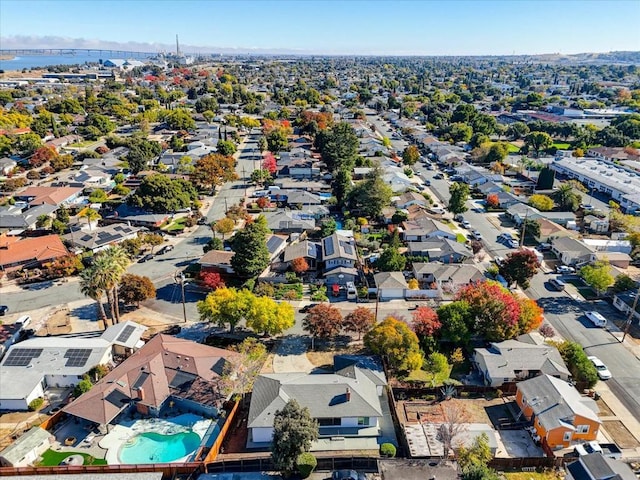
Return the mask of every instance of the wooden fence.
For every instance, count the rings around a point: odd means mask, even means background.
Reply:
[[[131,473],[162,472],[162,480],[169,480],[173,479],[178,475],[194,475],[194,477],[204,472],[204,468],[202,463],[185,463],[179,464],[176,463],[172,464],[151,464],[129,465],[91,465],[69,466],[27,467],[4,467],[0,468],[0,477],[11,477],[19,475],[35,475],[39,476],[69,474],[118,474]]]
[[[516,383],[504,383],[500,388],[481,385],[458,385],[447,387],[454,389],[456,397],[463,397],[467,395],[515,395],[516,391]],[[438,399],[442,394],[443,387],[393,387],[394,400],[408,400],[418,398],[423,398],[427,396],[434,396]]]
[[[239,472],[277,471],[270,457],[262,455],[251,457],[247,456],[230,460],[222,459],[215,462],[206,464],[206,473]],[[322,457],[319,451],[316,456],[317,460],[317,465],[316,470],[321,471],[329,471],[343,469],[352,469],[361,471],[376,472],[378,471],[377,457],[350,456],[332,456]]]
[[[233,423],[239,406],[240,401],[236,401],[231,409],[227,415],[226,420],[219,433],[217,437],[206,456],[203,462],[207,463],[214,462],[219,453],[220,449],[228,431],[230,427]]]

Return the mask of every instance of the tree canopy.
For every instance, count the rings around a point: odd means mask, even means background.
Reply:
[[[299,455],[310,450],[312,442],[318,439],[319,431],[319,426],[317,421],[311,417],[308,408],[300,406],[296,400],[292,399],[287,402],[282,410],[276,412],[273,425],[272,453],[271,457],[276,468],[286,474],[293,472]]]
[[[387,356],[390,365],[394,370],[401,371],[409,371],[421,368],[423,363],[423,357],[416,334],[411,330],[407,324],[393,317],[389,316],[366,333],[364,337],[364,345],[375,354]]]
[[[262,224],[256,221],[246,225],[244,229],[237,231],[230,241],[231,247],[235,253],[231,260],[231,265],[238,276],[243,277],[254,277],[263,272],[270,262],[270,257],[266,242],[266,238],[267,232]]]
[[[131,206],[141,207],[157,213],[169,213],[190,207],[192,203],[197,200],[197,192],[191,183],[183,179],[172,179],[165,175],[161,174],[152,174],[144,178],[134,194],[129,197],[128,202]]]

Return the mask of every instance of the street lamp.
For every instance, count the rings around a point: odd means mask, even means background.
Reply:
[[[185,277],[182,271],[178,270],[174,276],[175,283],[180,285],[181,289],[183,312],[184,323],[187,323],[186,305],[185,296]]]

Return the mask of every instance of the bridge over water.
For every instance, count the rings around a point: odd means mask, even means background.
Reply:
[[[54,55],[68,56],[73,55],[90,55],[103,56],[106,58],[112,57],[137,58],[147,58],[156,56],[159,52],[149,52],[116,50],[94,49],[64,49],[52,48],[50,49],[0,49],[0,56],[32,56],[45,55],[49,56]]]

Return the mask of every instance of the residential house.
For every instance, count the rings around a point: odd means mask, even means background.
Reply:
[[[585,228],[589,231],[593,233],[601,233],[606,234],[609,230],[609,222],[608,218],[600,218],[593,215],[585,215],[583,218],[583,224]]]
[[[30,208],[22,205],[17,204],[15,205],[9,205],[0,207],[0,229],[5,230],[13,230],[18,231],[29,230],[33,230],[37,228],[38,219],[43,215],[49,217],[57,210],[57,206],[46,204],[38,205]]]
[[[287,176],[300,179],[307,178],[312,178],[320,175],[320,166],[318,160],[311,158],[305,157],[301,158],[291,158],[287,161],[283,161],[282,158],[278,161],[278,177]],[[282,152],[282,155],[286,152]]]
[[[621,253],[630,254],[634,248],[629,240],[602,239],[584,238],[583,240],[584,244],[592,248],[597,252],[612,253]]]
[[[519,226],[527,219],[534,219],[540,212],[536,209],[520,202],[515,204],[514,204],[507,208],[506,215],[509,218],[514,221],[515,224]]]
[[[251,448],[269,447],[273,437],[273,423],[276,412],[282,409],[291,398],[295,398],[302,407],[308,408],[311,416],[319,422],[319,439],[312,444],[311,450],[378,450],[378,438],[381,434],[381,422],[386,406],[385,389],[386,379],[380,363],[371,357],[347,356],[335,356],[333,372],[303,373],[305,372],[264,374],[259,375],[254,383],[247,423],[249,431],[247,446]]]
[[[509,192],[501,191],[494,194],[498,196],[498,203],[500,208],[507,209],[510,207],[521,203],[521,199]]]
[[[222,378],[238,357],[237,353],[169,335],[158,334],[132,355],[106,375],[102,380],[70,404],[64,407],[63,411],[69,415],[80,418],[102,425],[110,424],[121,412],[133,410],[143,415],[158,416],[163,408],[171,403],[175,406],[197,412],[211,417],[217,415],[228,397],[223,391]]]
[[[290,265],[293,260],[297,258],[304,258],[308,265],[310,271],[315,271],[321,258],[321,246],[319,243],[304,240],[288,245],[284,250],[282,260],[285,264]]]
[[[118,222],[125,223],[136,226],[152,228],[158,228],[169,220],[170,215],[167,213],[156,213],[148,211],[138,207],[133,207],[123,203],[117,208],[113,214],[108,216],[104,219],[105,223]]]
[[[0,175],[7,175],[11,173],[15,168],[17,166],[17,162],[16,161],[12,159],[7,157],[2,157],[4,158],[0,158]]]
[[[83,166],[73,177],[70,177],[69,186],[82,188],[85,190],[91,190],[100,189],[108,192],[116,185],[109,173],[101,169],[88,168],[87,166]]]
[[[316,220],[312,215],[302,212],[279,210],[275,212],[266,212],[264,215],[267,221],[267,224],[270,230],[274,232],[287,233],[301,233],[307,231],[313,231],[316,227]]]
[[[636,323],[640,323],[640,302],[635,302],[635,299],[637,294],[637,290],[628,290],[628,291],[616,293],[614,296],[613,304],[615,308],[622,312],[627,319],[632,310],[634,303],[636,303],[636,308],[633,317]]]
[[[466,245],[447,238],[437,238],[421,242],[407,242],[407,255],[414,257],[424,257],[431,262],[452,263],[460,263],[473,257],[473,251]]]
[[[580,456],[573,462],[566,464],[566,475],[565,480],[637,480],[637,476],[633,471],[628,463],[604,456],[601,452],[598,452]]]
[[[407,282],[402,272],[379,272],[374,275],[374,279],[377,291],[377,297],[381,300],[401,299],[405,297],[405,293],[408,288]]]
[[[198,263],[200,264],[202,273],[208,273],[231,274],[235,273],[231,264],[231,259],[235,253],[231,251],[217,250],[210,250],[201,257]]]
[[[474,349],[473,364],[482,376],[485,384],[494,387],[501,387],[504,383],[521,381],[544,374],[567,381],[570,379],[570,373],[556,347],[548,344],[537,345],[513,340],[508,340],[501,342],[491,343],[488,348],[478,348]]]
[[[552,239],[552,251],[561,261],[564,265],[580,267],[596,260],[595,249],[587,245],[582,241],[569,237],[560,237]]]
[[[46,388],[66,388],[75,386],[81,381],[84,375],[96,366],[111,363],[114,354],[129,354],[142,346],[141,337],[147,327],[128,321],[111,326],[97,336],[86,335],[78,336],[33,337],[10,347],[0,365],[0,410],[27,410],[30,402],[36,398],[45,396]]]
[[[13,323],[5,324],[0,322],[0,360],[4,355],[4,354],[13,344],[17,342],[26,325],[21,322],[17,321]]]
[[[46,430],[38,426],[34,426],[3,450],[0,453],[0,466],[7,467],[23,467],[35,464],[42,454],[51,447],[52,441],[55,437]]]
[[[382,176],[383,180],[386,184],[390,186],[391,190],[395,193],[403,192],[413,185],[412,180],[400,169],[392,169],[387,168]]]
[[[82,192],[82,188],[72,187],[29,187],[22,191],[14,194],[15,201],[22,201],[26,202],[31,206],[35,206],[43,204],[52,205],[58,207],[65,205],[70,205],[76,203]]]
[[[627,269],[630,265],[633,260],[631,256],[625,253],[615,252],[597,251],[596,256],[597,260],[608,262],[610,265],[611,274],[615,277],[617,277],[619,273],[616,272],[616,269]]]
[[[432,263],[419,263],[417,262],[413,264],[413,272],[414,276],[418,281],[422,288],[439,290],[443,294],[450,294],[469,284],[485,281],[486,277],[475,265],[467,264],[443,264],[434,262]]]
[[[564,237],[571,237],[576,235],[576,233],[567,229],[556,223],[550,220],[544,218],[540,218],[536,220],[540,226],[540,233],[536,238],[537,242],[546,243],[550,242],[553,238]]]
[[[408,242],[420,242],[428,239],[443,238],[447,238],[452,240],[456,240],[456,234],[445,224],[433,218],[422,218],[403,222],[401,232],[403,239]]]
[[[323,238],[321,242],[322,248],[322,259],[325,271],[329,271],[339,267],[354,268],[358,260],[356,247],[353,237],[342,236],[337,232],[330,236]]]
[[[65,246],[57,235],[47,235],[39,237],[33,237],[21,239],[17,237],[10,237],[3,234],[0,238],[0,270],[13,270],[23,268],[33,268],[40,267],[46,263],[69,254]]]
[[[102,227],[84,228],[76,230],[62,237],[69,246],[85,250],[91,251],[95,253],[109,247],[109,246],[119,244],[125,240],[137,238],[138,234],[141,230],[141,228],[136,227],[125,224],[113,224]]]
[[[546,374],[517,383],[516,401],[524,417],[532,423],[538,437],[552,449],[567,448],[575,442],[596,440],[601,423],[597,414],[599,410],[594,400],[588,397],[584,397],[570,384],[562,380]]]
[[[307,191],[299,190],[286,190],[277,192],[279,197],[286,196],[285,200],[287,204],[293,207],[300,209],[309,205],[319,205],[323,203],[323,198],[316,194]]]
[[[409,207],[414,205],[418,205],[422,207],[427,207],[428,203],[426,199],[421,195],[415,192],[407,192],[402,195],[396,200],[395,204],[398,209],[405,209]]]
[[[504,191],[502,186],[492,181],[490,181],[477,186],[476,189],[486,197],[491,194],[496,194]]]

